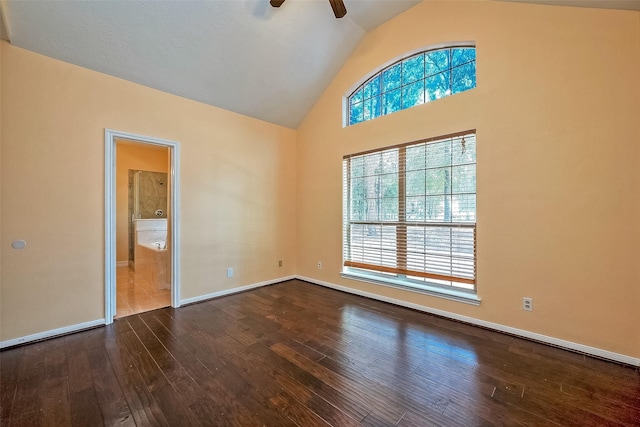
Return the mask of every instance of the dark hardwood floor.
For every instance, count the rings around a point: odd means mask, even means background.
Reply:
[[[565,425],[588,426],[619,425],[640,426],[640,377],[636,370],[487,330],[298,281],[290,281],[177,309],[167,308],[122,318],[112,325],[1,352],[1,426],[75,425],[268,426],[384,426]]]

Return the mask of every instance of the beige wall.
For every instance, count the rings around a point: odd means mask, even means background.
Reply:
[[[130,142],[123,141],[119,141],[116,145],[116,259],[118,263],[127,262],[129,255],[128,247],[129,237],[129,222],[128,202],[129,193],[128,184],[129,178],[128,173],[129,169],[168,173],[169,164],[169,149],[165,147],[157,147]]]
[[[640,276],[638,268],[639,197],[637,187],[640,177],[639,157],[640,49],[638,12],[555,7],[491,2],[424,2],[367,35],[301,125],[298,136],[298,274],[307,277],[619,353],[640,358]],[[483,299],[479,307],[341,278],[341,157],[346,154],[473,128],[477,128],[478,294]],[[477,89],[347,128],[341,128],[341,98],[356,82],[379,66],[414,49],[451,41],[475,41],[477,45]],[[521,309],[523,295],[534,298],[534,312],[526,312]],[[315,267],[320,259],[325,264],[321,271]]]
[[[2,42],[2,156],[1,173],[2,209],[0,341],[104,318],[104,129],[108,128],[176,141],[180,143],[181,165],[181,297],[188,298],[294,274],[296,262],[296,167],[295,131],[252,119],[45,57]],[[11,250],[10,241],[24,238],[29,246],[24,250]],[[226,279],[226,267],[235,267],[235,278]],[[278,259],[284,260],[284,267],[278,268]]]
[[[0,341],[104,318],[104,127],[181,142],[181,272],[183,299],[293,274],[308,277],[640,358],[640,264],[636,261],[640,240],[640,199],[636,194],[640,178],[637,118],[640,92],[640,13],[485,2],[428,2],[416,7],[367,35],[312,110],[298,131],[282,128],[37,55],[2,42],[0,59],[1,181]],[[478,128],[478,290],[483,303],[478,307],[339,278],[341,259],[341,157],[346,154],[471,128]],[[478,87],[474,90],[348,128],[341,128],[341,96],[368,72],[410,50],[448,41],[476,41],[478,49]],[[534,312],[521,310],[522,296],[534,297]],[[10,241],[24,238],[29,244],[24,251],[11,250]],[[225,267],[235,267],[236,277],[226,280]],[[316,270],[316,261],[324,261],[323,270]],[[284,259],[284,268],[277,268],[277,259]]]

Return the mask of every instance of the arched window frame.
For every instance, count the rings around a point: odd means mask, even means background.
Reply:
[[[466,48],[476,49],[475,42],[465,41],[467,42],[455,42],[443,44],[433,45],[408,52],[383,64],[372,72],[367,74],[349,89],[343,99],[343,127],[350,126],[399,111],[472,89],[476,87],[476,56],[474,52],[473,60],[452,66],[450,61],[447,68],[438,70],[438,72],[427,75],[426,70],[422,77],[404,84],[402,80],[402,66],[399,73],[397,86],[385,92],[382,83],[384,73],[390,71],[399,64],[417,57],[437,51]],[[433,99],[423,99],[413,103],[403,104],[403,95],[409,86],[422,82],[424,89],[424,83],[427,79],[445,73],[449,73],[449,93],[445,93]],[[370,114],[368,118],[364,113],[364,102],[362,120],[351,122],[351,116],[352,98],[357,95],[359,90],[364,88],[376,78],[380,78],[380,92],[366,99],[372,102],[377,97],[379,105],[370,109]],[[455,92],[451,91],[451,71],[460,69],[468,64],[473,64],[473,85]],[[385,108],[386,98],[382,98],[396,91],[399,95],[398,108]],[[423,97],[427,95],[426,90],[423,89]]]

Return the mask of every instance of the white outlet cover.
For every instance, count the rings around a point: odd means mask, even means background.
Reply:
[[[233,268],[227,268],[227,276],[228,278],[232,278],[234,273],[233,270]]]

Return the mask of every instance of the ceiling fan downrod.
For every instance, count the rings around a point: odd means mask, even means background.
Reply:
[[[346,8],[344,4],[343,0],[329,0],[331,6],[334,13],[335,17],[339,19],[345,16],[347,12]],[[283,4],[285,0],[270,0],[270,4],[272,7],[279,8]]]

